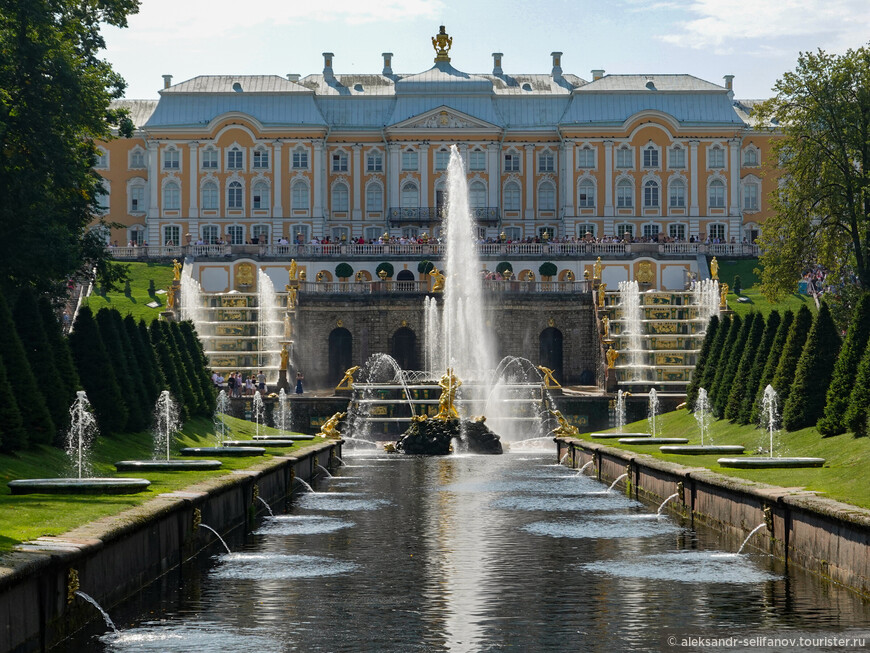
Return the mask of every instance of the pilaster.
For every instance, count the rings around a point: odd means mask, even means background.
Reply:
[[[158,194],[160,181],[159,170],[159,143],[155,141],[147,142],[148,160],[149,202],[146,222],[147,232],[147,242],[156,245],[160,243],[159,223],[160,209],[158,199]]]
[[[524,216],[526,220],[533,220],[535,216],[534,213],[535,184],[534,169],[534,158],[535,144],[524,144],[525,154],[525,191],[524,195],[526,200],[525,205],[525,212]]]
[[[560,172],[560,192],[562,211],[562,217],[568,216],[572,217],[575,215],[574,202],[574,172],[576,168],[575,161],[575,154],[576,148],[574,143],[570,141],[563,141],[561,145],[560,160],[558,163]]]
[[[282,150],[283,144],[280,140],[276,140],[273,144],[273,177],[272,181],[273,189],[273,201],[272,216],[276,218],[283,217],[282,196],[282,191],[284,180],[282,174]],[[273,230],[273,234],[278,232],[278,230]]]
[[[429,143],[424,143],[419,146],[419,163],[421,184],[420,185],[420,207],[429,207]]]
[[[689,215],[695,217],[699,217],[699,198],[698,193],[699,183],[698,160],[699,140],[689,140],[690,171],[690,202]]]
[[[614,217],[613,196],[613,140],[604,140],[604,147],[605,191],[604,213],[604,217]],[[613,221],[610,221],[610,228],[612,234],[612,228]],[[605,223],[605,229],[607,228]]]
[[[351,171],[353,188],[353,206],[351,215],[353,220],[361,220],[362,216],[361,205],[362,207],[362,192],[361,187],[362,183],[363,171],[361,163],[361,155],[362,145],[359,143],[352,145],[352,167]]]
[[[729,167],[730,201],[729,216],[740,216],[740,198],[739,194],[740,190],[740,140],[735,138],[729,141],[730,162]]]
[[[490,143],[487,147],[487,157],[489,194],[488,207],[496,207],[500,206],[499,198],[500,194],[500,159],[499,161],[500,149],[498,143]]]
[[[188,145],[190,155],[189,170],[189,217],[194,219],[198,217],[198,193],[199,185],[198,162],[198,149],[199,145],[197,141],[191,141]]]

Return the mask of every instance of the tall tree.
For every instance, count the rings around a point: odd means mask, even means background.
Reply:
[[[844,420],[849,430],[853,431],[856,436],[868,436],[868,408],[870,408],[870,340],[868,342],[857,370],[855,381],[850,397],[849,405],[844,416]]]
[[[781,323],[781,319],[778,311],[772,311],[768,316],[763,334],[755,355],[755,359],[743,393],[738,419],[739,424],[749,424],[751,420],[752,408],[758,386],[760,381],[777,332]]]
[[[124,136],[133,132],[127,113],[111,110],[110,101],[123,95],[124,82],[101,57],[105,44],[100,32],[101,24],[125,27],[127,15],[138,11],[139,0],[4,0],[0,6],[0,193],[0,223],[14,229],[14,237],[0,238],[0,288],[7,291],[30,284],[37,291],[60,292],[60,282],[83,268],[96,270],[102,281],[110,283],[124,277],[124,268],[111,265],[98,233],[86,229],[99,212],[98,199],[102,189],[99,175],[93,170],[96,152],[94,140],[110,140],[114,124]],[[33,253],[40,252],[39,264],[34,266]]]
[[[762,288],[768,296],[774,298],[794,290],[795,281],[808,264],[821,263],[843,280],[853,276],[864,289],[870,289],[870,47],[865,46],[838,56],[821,51],[800,53],[795,71],[786,73],[774,86],[776,95],[756,108],[755,115],[761,130],[775,124],[781,136],[773,141],[772,159],[783,171],[781,184],[772,198],[773,215],[765,221],[761,238]]]
[[[67,340],[62,331],[62,327],[48,298],[44,295],[38,302],[44,328],[52,349],[54,364],[58,374],[56,381],[56,391],[63,396],[68,409],[76,397],[76,393],[80,388],[80,384]],[[55,424],[60,428],[65,428],[69,418],[68,414],[62,424]]]
[[[137,370],[131,368],[133,363],[123,344],[122,335],[113,316],[118,314],[115,309],[103,308],[97,312],[95,318],[98,325],[101,338],[111,359],[117,381],[122,393],[127,410],[127,419],[124,432],[138,432],[144,430],[147,425],[147,413],[143,412],[141,401],[141,384],[137,384]]]
[[[709,394],[714,382],[717,368],[727,338],[732,325],[732,318],[726,315],[721,320],[713,341],[712,342],[709,355],[705,364],[703,373],[699,381],[698,389],[705,388]]]
[[[772,384],[780,360],[794,320],[795,315],[793,311],[787,310],[784,314],[776,333],[764,365],[762,373],[754,390],[754,399],[751,403],[749,423],[758,424],[761,413],[762,400],[766,386]]]
[[[123,321],[123,326],[126,331],[136,359],[138,363],[144,392],[143,405],[153,406],[156,400],[160,390],[156,372],[157,363],[150,340],[143,342],[142,337],[137,325],[135,318],[128,314]]]
[[[10,392],[0,392],[0,452],[10,453],[23,448],[27,441],[27,434],[23,427],[22,418],[14,394]],[[0,387],[9,388],[9,382],[2,359],[0,359]]]
[[[763,317],[760,313],[756,313],[750,327],[735,374],[730,381],[727,402],[724,412],[724,416],[733,422],[738,420],[743,400],[748,392],[749,383],[756,358],[756,353],[761,341],[765,327],[765,322]]]
[[[717,416],[721,417],[721,413],[718,408],[720,402],[718,396],[722,391],[722,380],[726,373],[730,362],[735,355],[736,348],[735,344],[743,332],[744,320],[739,314],[735,314],[731,320],[731,325],[729,329],[721,351],[720,357],[715,370],[712,383],[709,387],[708,392],[716,412]],[[727,390],[725,390],[723,399],[727,401]]]
[[[719,319],[718,315],[714,315],[710,319],[707,326],[706,334],[693,371],[691,380],[687,388],[687,394],[686,401],[688,406],[693,410],[700,386],[701,380],[709,357],[712,344],[719,326]]]
[[[798,310],[784,345],[781,358],[778,364],[771,384],[779,396],[780,405],[784,406],[788,398],[794,378],[795,371],[808,335],[812,326],[813,318],[811,311],[804,305]]]

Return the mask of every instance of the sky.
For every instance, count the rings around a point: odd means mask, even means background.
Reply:
[[[739,99],[765,98],[781,74],[794,69],[799,52],[820,49],[839,54],[870,42],[870,1],[866,0],[468,0],[332,0],[323,4],[308,0],[143,0],[138,14],[131,16],[126,29],[104,28],[107,46],[105,57],[127,81],[126,98],[157,98],[164,74],[173,74],[173,84],[204,74],[309,74],[323,72],[323,52],[333,52],[335,74],[380,73],[383,52],[393,52],[393,72],[414,74],[431,68],[434,55],[431,39],[442,23],[454,40],[450,54],[454,68],[470,73],[491,73],[493,52],[503,52],[502,66],[506,74],[550,73],[552,51],[562,51],[562,70],[590,81],[592,68],[612,74],[686,73],[723,85],[723,75],[733,74],[735,95]]]

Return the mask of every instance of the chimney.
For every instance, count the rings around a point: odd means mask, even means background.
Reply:
[[[322,54],[324,58],[324,65],[323,74],[325,79],[329,80],[334,79],[333,68],[333,60],[334,54],[330,52],[324,52]]]
[[[592,77],[592,81],[596,81],[604,77],[605,75],[605,70],[603,69],[594,69],[592,70],[591,71]]]
[[[562,78],[561,57],[563,53],[561,52],[551,52],[552,61],[553,63],[552,72],[552,76],[555,81],[560,81]]]
[[[163,88],[166,89],[170,87],[172,83],[172,77],[174,77],[170,74],[166,74],[162,75],[162,76],[164,83],[164,84]]]
[[[493,61],[493,75],[503,75],[502,65],[502,61],[503,53],[497,52],[492,53]]]
[[[300,78],[300,74],[296,73],[288,73],[286,76],[287,80],[295,83],[299,83],[298,82]]]
[[[383,69],[382,74],[385,76],[392,76],[393,72],[391,64],[393,53],[389,52],[382,53],[383,61]]]
[[[725,84],[725,88],[730,91],[733,91],[733,83],[734,75],[728,74],[730,75],[724,75]]]

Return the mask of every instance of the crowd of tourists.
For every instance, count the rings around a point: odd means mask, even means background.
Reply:
[[[226,378],[216,371],[212,375],[212,380],[217,390],[225,390],[230,397],[234,397],[253,396],[256,390],[263,394],[267,391],[266,376],[262,370],[256,375],[252,372],[248,377],[240,372],[232,372]]]

